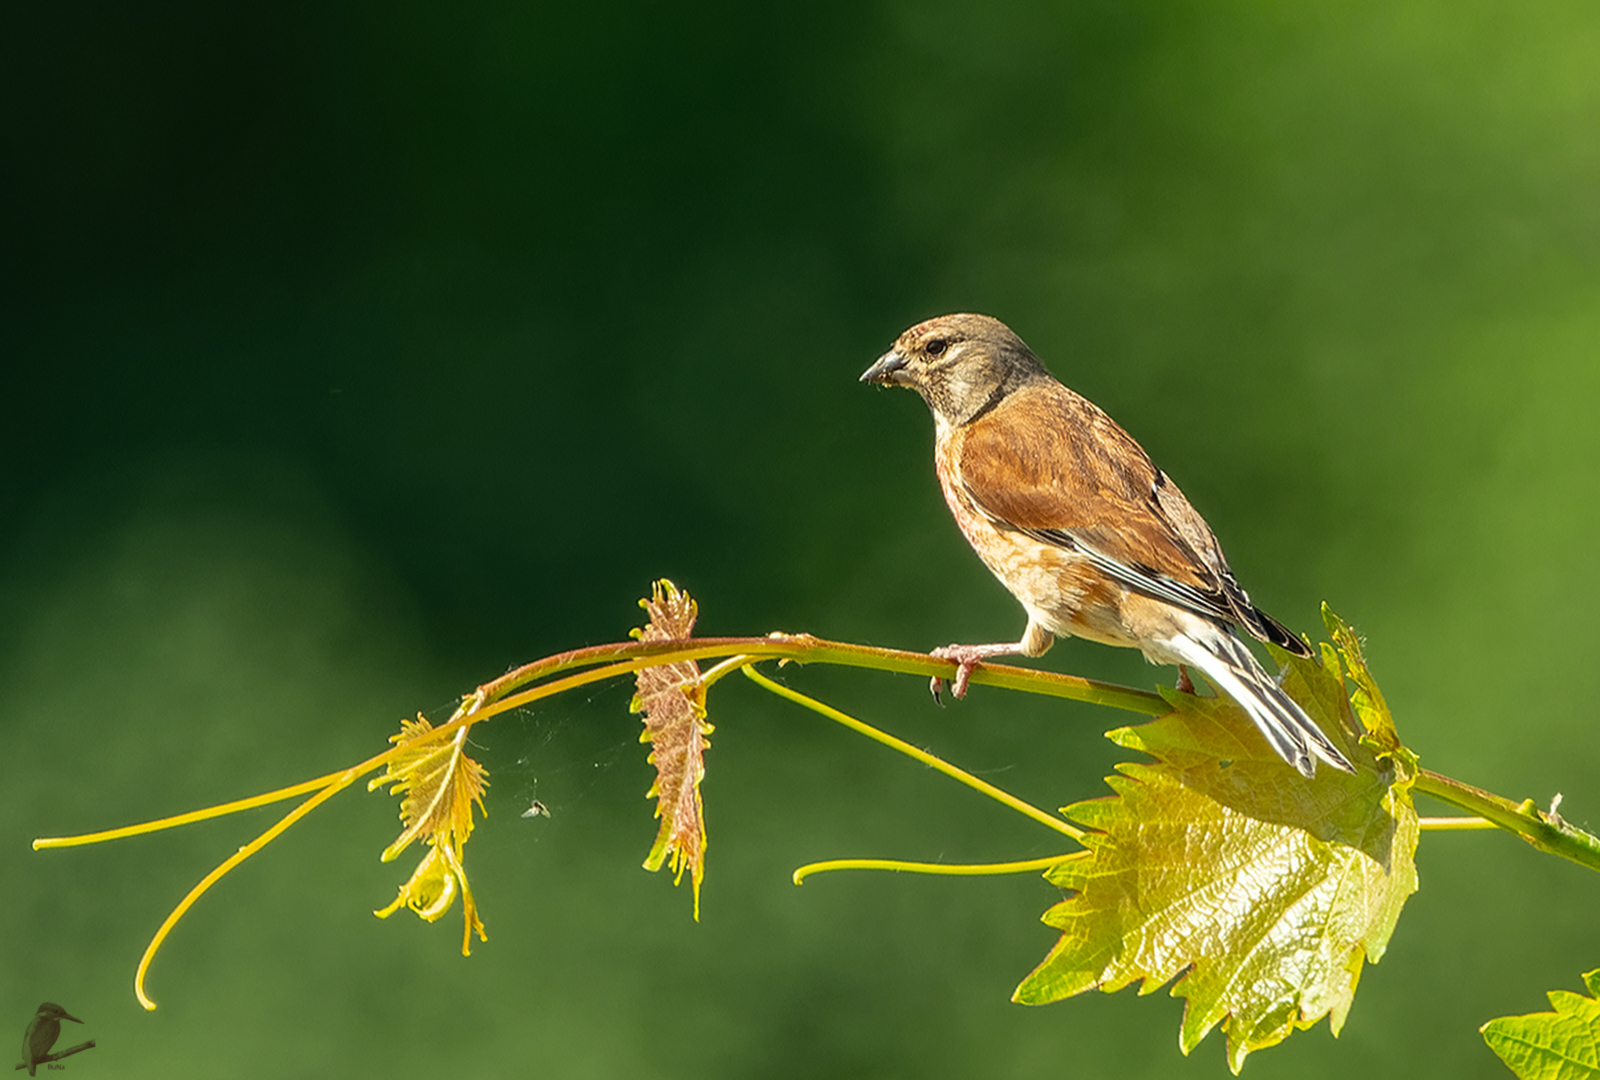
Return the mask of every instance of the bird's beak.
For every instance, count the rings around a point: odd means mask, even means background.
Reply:
[[[62,1019],[70,1020],[74,1022],[85,1023],[81,1020],[68,1014],[63,1011],[61,1015]]]
[[[902,372],[907,363],[906,357],[890,349],[860,376],[860,381],[884,385],[904,385],[909,381]]]

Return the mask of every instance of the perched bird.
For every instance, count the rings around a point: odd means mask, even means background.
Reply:
[[[936,427],[935,465],[945,499],[962,533],[989,568],[1029,614],[1026,629],[1017,643],[947,646],[933,654],[959,663],[952,692],[962,698],[974,665],[1001,655],[1041,656],[1058,636],[1077,636],[1108,644],[1140,648],[1151,662],[1194,666],[1242,706],[1278,754],[1309,778],[1315,774],[1314,757],[1347,772],[1355,769],[1232,632],[1235,627],[1300,657],[1311,655],[1306,644],[1252,603],[1233,576],[1214,534],[1176,486],[1133,439],[1103,411],[1056,380],[1016,334],[995,318],[953,313],[911,327],[860,378],[867,383],[914,388],[930,407]]]
[[[62,1019],[83,1023],[79,1019],[68,1014],[62,1006],[49,1002],[45,1002],[40,1005],[36,1014],[27,1027],[22,1046],[23,1061],[21,1067],[27,1067],[30,1076],[36,1076],[36,1066],[47,1058],[59,1035]]]

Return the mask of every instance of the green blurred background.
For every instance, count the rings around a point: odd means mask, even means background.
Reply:
[[[457,920],[373,919],[414,862],[377,863],[397,827],[393,799],[348,791],[223,883],[180,925],[151,974],[160,1011],[145,1015],[130,992],[135,960],[165,913],[206,870],[274,819],[268,811],[102,848],[31,854],[27,841],[174,813],[313,776],[366,756],[418,708],[440,719],[460,692],[538,655],[623,637],[652,578],[668,574],[700,599],[704,634],[793,630],[913,648],[1015,635],[1023,619],[948,522],[930,468],[931,423],[915,396],[860,387],[857,375],[910,322],[952,309],[1002,316],[1069,382],[1128,426],[1210,519],[1254,598],[1294,628],[1314,630],[1322,599],[1359,626],[1407,742],[1438,769],[1600,826],[1593,642],[1600,469],[1600,10],[1395,0],[1383,3],[739,4],[8,5],[0,19],[4,240],[0,244],[0,732],[0,1030],[20,1032],[41,999],[66,1004],[100,1047],[67,1063],[73,1076],[691,1076],[1225,1076],[1219,1033],[1184,1060],[1175,1048],[1180,1001],[1125,992],[1026,1010],[1007,996],[1054,939],[1037,917],[1059,894],[1037,878],[787,877],[802,861],[853,854],[992,861],[1060,850],[1038,827],[738,680],[716,692],[706,797],[711,843],[700,924],[685,889],[638,869],[655,831],[627,685],[501,718],[474,733],[494,784],[467,863],[491,939],[463,960]],[[1256,1077],[1508,1076],[1474,1030],[1600,965],[1595,876],[1495,834],[1425,836],[1416,895],[1335,1043],[1323,1025],[1249,1061]],[[1102,792],[1119,714],[982,690],[941,712],[916,679],[790,668],[785,677],[1050,807]],[[1171,679],[1128,652],[1065,642],[1044,665],[1144,686]],[[518,817],[538,797],[552,819]]]

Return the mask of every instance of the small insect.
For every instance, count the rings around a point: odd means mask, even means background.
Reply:
[[[531,818],[541,816],[548,818],[552,816],[548,807],[540,801],[535,798],[529,808],[521,814],[521,818]]]

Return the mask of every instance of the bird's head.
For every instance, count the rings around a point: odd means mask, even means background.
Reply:
[[[37,1017],[45,1019],[66,1020],[82,1023],[78,1018],[72,1016],[60,1005],[49,1002],[44,1002],[38,1008]]]
[[[979,314],[951,314],[925,321],[905,331],[888,351],[861,376],[861,381],[915,389],[924,399],[940,423],[955,426],[969,422],[996,404],[1007,392],[1032,379],[1048,377],[1041,363],[1015,333],[999,320]]]

